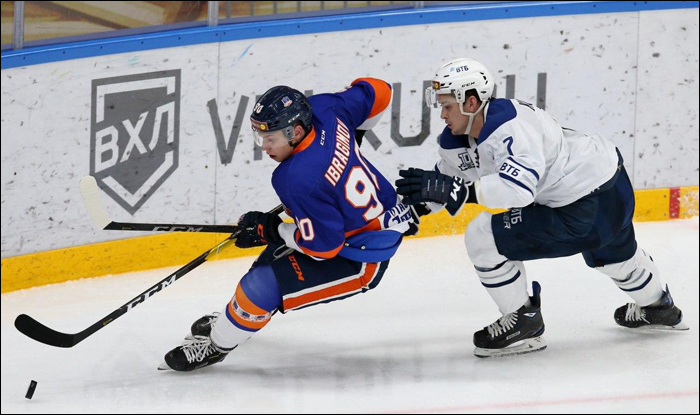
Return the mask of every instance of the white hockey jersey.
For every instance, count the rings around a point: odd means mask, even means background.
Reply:
[[[523,207],[533,203],[555,208],[567,205],[589,194],[608,181],[615,175],[619,160],[616,148],[611,142],[596,134],[586,134],[564,128],[548,113],[527,103],[516,100],[502,99],[493,99],[484,108],[484,125],[477,139],[466,135],[456,136],[446,127],[439,138],[441,159],[435,168],[444,174],[461,177],[470,182],[480,180],[479,203],[491,208],[512,208]]]

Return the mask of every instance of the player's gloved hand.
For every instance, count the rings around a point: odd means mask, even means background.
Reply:
[[[278,228],[282,221],[278,215],[256,211],[245,213],[239,220],[238,225],[244,229],[239,234],[234,244],[240,248],[248,248],[270,244],[283,244],[284,242],[279,233]]]
[[[443,204],[450,215],[455,216],[467,199],[469,192],[463,179],[446,175],[436,171],[427,171],[420,169],[410,168],[407,170],[400,170],[399,174],[403,178],[396,181],[397,193],[404,196],[403,202],[408,204],[415,205],[424,202],[431,202]]]
[[[409,230],[403,233],[405,237],[406,236],[412,236],[417,234],[419,230],[420,221],[420,217],[431,213],[430,209],[426,205],[425,203],[418,203],[420,204],[411,205],[410,209],[413,221],[409,224]]]
[[[430,209],[426,204],[427,203],[417,203],[419,204],[414,204],[411,206],[414,216],[414,217],[419,224],[419,217],[427,215],[431,213],[432,213]],[[403,203],[404,203],[408,204],[404,199]]]

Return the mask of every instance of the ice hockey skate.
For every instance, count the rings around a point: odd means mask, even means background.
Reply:
[[[195,336],[190,339],[186,339],[181,346],[176,347],[165,355],[165,360],[157,369],[162,370],[190,371],[208,366],[223,361],[229,352],[234,349],[224,350],[215,345],[208,336]]]
[[[531,304],[523,306],[515,312],[504,315],[492,324],[474,334],[474,343],[476,347],[473,353],[478,357],[483,358],[487,357],[504,356],[529,353],[546,349],[546,343],[542,335],[545,329],[540,309],[540,294],[541,288],[538,282],[533,281],[533,294],[530,298]]]
[[[162,370],[190,371],[214,364],[224,360],[227,354],[234,349],[226,350],[220,348],[213,344],[210,338],[212,326],[219,316],[219,312],[214,312],[201,317],[192,324],[190,334],[186,337],[182,345],[173,349],[165,355],[165,360],[157,369]]]
[[[639,331],[676,330],[688,330],[689,328],[683,321],[682,311],[675,305],[670,293],[668,286],[667,287],[660,301],[661,305],[641,307],[635,303],[628,303],[627,305],[619,307],[614,313],[614,318],[616,323],[621,326]]]

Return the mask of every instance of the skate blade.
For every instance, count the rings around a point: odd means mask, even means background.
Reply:
[[[632,328],[622,326],[628,330],[639,332],[648,332],[671,331],[685,331],[689,330],[689,326],[688,326],[683,322],[681,322],[673,326],[659,325],[654,325],[644,326],[637,328]]]
[[[488,349],[476,347],[474,351],[475,356],[482,358],[507,356],[531,353],[534,352],[544,350],[547,346],[546,342],[542,336],[527,339],[512,345],[506,348],[498,349]]]
[[[684,331],[689,330],[689,326],[688,326],[683,322],[681,322],[671,327],[670,326],[670,330],[677,331]]]
[[[158,367],[157,370],[161,371],[165,371],[174,370],[168,366],[166,362],[162,362]]]

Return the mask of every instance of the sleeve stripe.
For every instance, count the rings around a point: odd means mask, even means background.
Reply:
[[[520,187],[526,190],[534,197],[534,194],[532,190],[528,187],[522,183],[511,177],[502,173],[499,173],[499,176],[504,179],[510,181],[514,183]]]
[[[524,166],[520,163],[515,160],[511,157],[508,157],[508,159],[522,168],[528,171],[534,175],[539,182],[540,178],[536,171],[530,168]]]
[[[360,82],[366,82],[373,88],[375,97],[368,119],[371,118],[385,110],[389,105],[392,95],[391,87],[385,82],[381,80],[373,78],[358,78],[351,83],[352,86]]]

